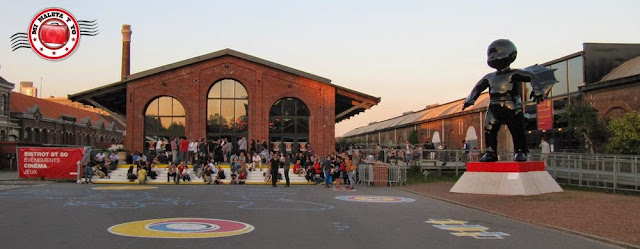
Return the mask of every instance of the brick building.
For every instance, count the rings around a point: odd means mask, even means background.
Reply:
[[[123,138],[124,126],[119,124],[110,116],[65,105],[29,96],[12,91],[15,85],[0,77],[0,169],[16,169],[15,160],[11,161],[7,155],[15,154],[17,146],[89,146],[106,148],[113,144],[121,144]]]
[[[527,137],[530,148],[536,148],[542,136],[546,136],[557,151],[575,151],[579,144],[560,116],[573,101],[585,100],[592,104],[603,118],[618,117],[629,111],[640,111],[640,101],[637,96],[640,91],[640,44],[583,43],[583,50],[542,64],[541,65],[554,69],[556,78],[559,82],[555,84],[550,94],[548,104],[550,108],[548,125],[541,125],[539,105],[529,99],[523,100],[525,110]],[[478,99],[472,108],[461,112],[463,99],[440,105],[431,105],[422,110],[414,112],[407,112],[400,116],[367,125],[348,132],[343,135],[347,142],[365,144],[403,144],[411,131],[417,131],[419,143],[431,142],[435,144],[446,142],[450,149],[462,148],[462,140],[465,139],[470,142],[472,148],[484,149],[483,126],[489,96],[485,92]],[[512,137],[504,126],[498,136],[499,151],[513,151]]]
[[[603,119],[620,117],[627,112],[640,110],[640,56],[625,62],[603,77],[601,81],[586,85],[580,88],[584,95],[584,99],[593,105],[599,112]]]
[[[332,84],[331,80],[229,49],[219,51],[133,74],[128,75],[128,44],[124,41],[123,80],[105,86],[71,95],[70,99],[106,110],[126,123],[125,148],[131,151],[144,151],[149,141],[166,140],[181,137],[192,139],[208,139],[227,138],[234,142],[244,136],[250,141],[270,141],[271,149],[294,151],[307,143],[311,143],[315,154],[325,154],[333,151],[335,142],[335,123],[348,118],[379,103],[380,98],[375,97]]]

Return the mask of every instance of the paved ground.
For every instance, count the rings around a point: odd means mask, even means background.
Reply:
[[[153,190],[93,190],[106,185],[89,185],[57,183],[0,191],[0,243],[7,248],[185,248],[350,248],[615,248],[609,245],[549,229],[535,226],[392,188],[377,188],[359,187],[357,192],[337,192],[317,186],[295,186],[291,188],[241,185],[205,186],[158,186]],[[142,220],[185,217],[233,220],[251,224],[255,229],[251,232],[235,236],[200,239],[139,238],[114,235],[107,229],[118,224]],[[335,198],[342,195],[369,195],[414,198],[414,202],[394,203],[367,203],[343,201]],[[159,224],[137,229],[138,231],[149,230],[157,227],[192,232],[206,227],[200,224]],[[436,228],[432,223],[424,222],[430,220],[451,231]]]
[[[403,189],[424,195],[466,205],[495,213],[530,223],[562,228],[586,234],[629,244],[633,247],[640,248],[640,197],[617,194],[609,194],[597,192],[577,191],[570,190],[560,193],[548,194],[536,196],[502,196],[459,194],[448,192],[455,182],[436,182],[425,184],[420,184],[402,187]]]

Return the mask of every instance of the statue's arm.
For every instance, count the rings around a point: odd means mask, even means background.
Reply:
[[[548,95],[552,87],[557,81],[555,78],[554,71],[557,69],[551,69],[538,65],[534,65],[521,70],[516,73],[517,77],[523,82],[530,82],[532,89],[530,96],[536,103],[542,102]]]
[[[476,100],[483,91],[489,87],[489,82],[486,78],[486,76],[485,76],[478,82],[472,90],[471,92],[464,102],[464,104],[462,110],[463,110],[470,106],[474,104]]]

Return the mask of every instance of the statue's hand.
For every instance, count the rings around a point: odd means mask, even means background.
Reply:
[[[464,103],[462,109],[463,111],[468,107],[472,105],[471,103],[465,102]]]
[[[543,100],[544,102],[544,95],[542,94],[536,94],[533,92],[531,92],[530,97],[532,99],[538,104],[542,102]]]

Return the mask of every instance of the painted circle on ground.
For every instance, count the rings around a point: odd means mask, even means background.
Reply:
[[[105,187],[97,187],[91,188],[94,190],[140,190],[157,189],[157,187],[151,186],[109,186]]]
[[[170,238],[177,239],[200,238],[209,238],[233,236],[250,232],[254,230],[253,226],[246,223],[236,221],[217,219],[195,218],[167,218],[165,219],[153,219],[130,222],[117,225],[111,227],[107,230],[114,234],[123,236],[149,238]]]
[[[349,196],[338,196],[334,198],[345,201],[361,202],[372,203],[394,203],[413,202],[416,200],[415,199],[403,197],[385,196],[381,196],[361,195],[353,195]]]

